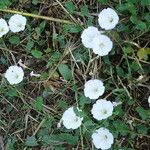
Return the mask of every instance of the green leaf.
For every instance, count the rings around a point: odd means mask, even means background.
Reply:
[[[7,8],[10,4],[11,6],[11,1],[9,0],[0,0],[0,9],[2,9]]]
[[[39,0],[32,0],[32,4],[37,5],[39,2]]]
[[[20,43],[20,39],[19,36],[14,35],[9,38],[9,42],[14,45],[16,45]]]
[[[103,4],[107,4],[108,2],[108,0],[98,0],[99,3]]]
[[[7,96],[12,97],[19,97],[18,92],[17,93],[16,89],[10,89],[6,94]]]
[[[74,12],[76,8],[74,4],[70,1],[71,2],[65,2],[65,7],[71,15],[72,13],[73,15],[73,11]]]
[[[120,132],[120,134],[124,136],[125,135],[128,133],[130,133],[129,127],[123,122],[119,120],[115,121],[113,123],[114,127],[115,125],[116,130]]]
[[[64,79],[68,81],[68,80],[72,79],[72,73],[69,67],[65,64],[60,64],[58,68],[58,69],[60,73],[63,77]]]
[[[130,18],[130,20],[133,24],[137,24],[138,23],[138,19],[137,16],[132,15]]]
[[[41,58],[43,53],[40,51],[36,50],[32,50],[31,52],[34,57],[38,59],[39,58]]]
[[[148,111],[141,107],[137,107],[136,110],[137,111],[139,115],[143,120],[148,119],[150,114],[149,115]]]
[[[35,101],[35,105],[34,103],[35,108],[37,111],[41,111],[43,106],[42,103],[43,105],[43,101],[42,97],[37,97]]]
[[[150,55],[150,48],[142,48],[138,50],[137,55],[139,58],[139,59],[148,60],[148,55]]]
[[[142,21],[138,21],[136,28],[140,30],[144,30],[147,29],[146,23]]]
[[[89,11],[88,6],[85,5],[81,7],[81,15],[83,16],[90,17],[91,16]]]
[[[67,102],[64,100],[60,100],[58,104],[59,107],[63,109],[66,109],[68,106]]]
[[[38,145],[36,138],[33,136],[29,137],[31,136],[27,136],[27,138],[25,144],[27,146],[32,146],[33,147]]]
[[[65,24],[64,26],[63,24],[64,32],[67,33],[69,32],[70,33],[78,33],[82,31],[82,28],[78,25],[69,25]]]
[[[34,42],[30,40],[27,42],[27,45],[25,47],[26,50],[30,52],[31,50],[34,46]]]
[[[118,76],[123,77],[125,77],[125,75],[124,71],[121,67],[117,66],[116,67],[116,71],[118,75]]]

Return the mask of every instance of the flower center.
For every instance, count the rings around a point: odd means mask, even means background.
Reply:
[[[0,32],[4,32],[4,28],[0,28]]]
[[[21,22],[20,24],[19,22],[18,27],[21,28],[22,26]]]
[[[103,48],[104,46],[103,42],[102,44],[101,42],[99,45],[100,48]]]
[[[107,110],[106,109],[102,109],[101,112],[101,113],[105,115],[106,113],[107,115]]]
[[[94,88],[93,92],[94,90],[94,93],[96,93],[98,92],[98,88]]]
[[[111,17],[109,19],[110,24],[111,23],[112,23],[114,19]]]
[[[17,73],[15,77],[17,80],[19,77],[19,75]]]
[[[76,117],[73,119],[75,123],[76,122],[78,121],[78,117]]]
[[[102,135],[102,140],[107,140],[108,136],[107,138],[107,135]]]

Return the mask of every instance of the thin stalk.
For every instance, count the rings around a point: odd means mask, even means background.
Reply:
[[[1,12],[11,13],[15,14],[19,14],[24,16],[33,17],[34,18],[46,20],[56,22],[67,24],[76,24],[72,22],[67,20],[55,18],[46,16],[43,16],[35,14],[23,12],[15,10],[5,9],[0,9]]]

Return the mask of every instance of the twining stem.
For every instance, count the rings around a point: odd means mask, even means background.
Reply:
[[[50,21],[58,22],[68,24],[76,24],[72,22],[67,20],[55,18],[46,16],[43,16],[35,14],[23,12],[15,10],[5,9],[0,9],[1,12],[5,12],[9,13],[18,14],[25,16],[36,18]]]

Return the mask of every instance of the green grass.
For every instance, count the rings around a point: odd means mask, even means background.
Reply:
[[[149,0],[123,0],[119,1],[115,0],[82,0],[84,1],[70,0],[53,1],[43,0],[21,1],[15,0],[2,0],[0,3],[0,16],[8,20],[12,14],[9,10],[16,10],[29,14],[27,25],[25,31],[17,34],[9,33],[0,40],[0,134],[0,143],[1,147],[10,150],[42,150],[46,149],[53,150],[94,150],[91,140],[91,135],[94,130],[102,126],[106,127],[113,133],[115,140],[112,150],[137,150],[148,150],[150,141],[149,129],[150,123],[150,113],[148,103],[148,98],[150,94],[149,79],[150,68],[149,53],[148,55],[150,41],[149,32],[150,27]],[[80,37],[82,30],[88,26],[93,25],[99,27],[97,20],[97,15],[105,7],[111,7],[115,9],[119,15],[120,21],[115,29],[106,33],[110,36],[114,44],[113,49],[108,56],[102,57],[98,57],[81,44]],[[90,111],[94,102],[84,97],[83,88],[85,81],[93,78],[98,78],[103,79],[106,91],[102,98],[106,98],[111,101],[121,101],[123,104],[116,107],[112,116],[103,121],[97,121],[92,117]],[[69,131],[62,126],[58,129],[57,126],[65,110],[72,105],[77,106],[82,109],[85,117],[81,128],[73,131]],[[22,83],[15,86],[9,85],[3,75],[9,66],[17,63],[21,58],[28,68],[25,71],[25,77]],[[31,70],[42,75],[39,77],[29,77]],[[53,17],[50,19],[39,16],[41,16]],[[38,14],[36,17],[32,14]],[[61,22],[57,20],[61,18]]]

